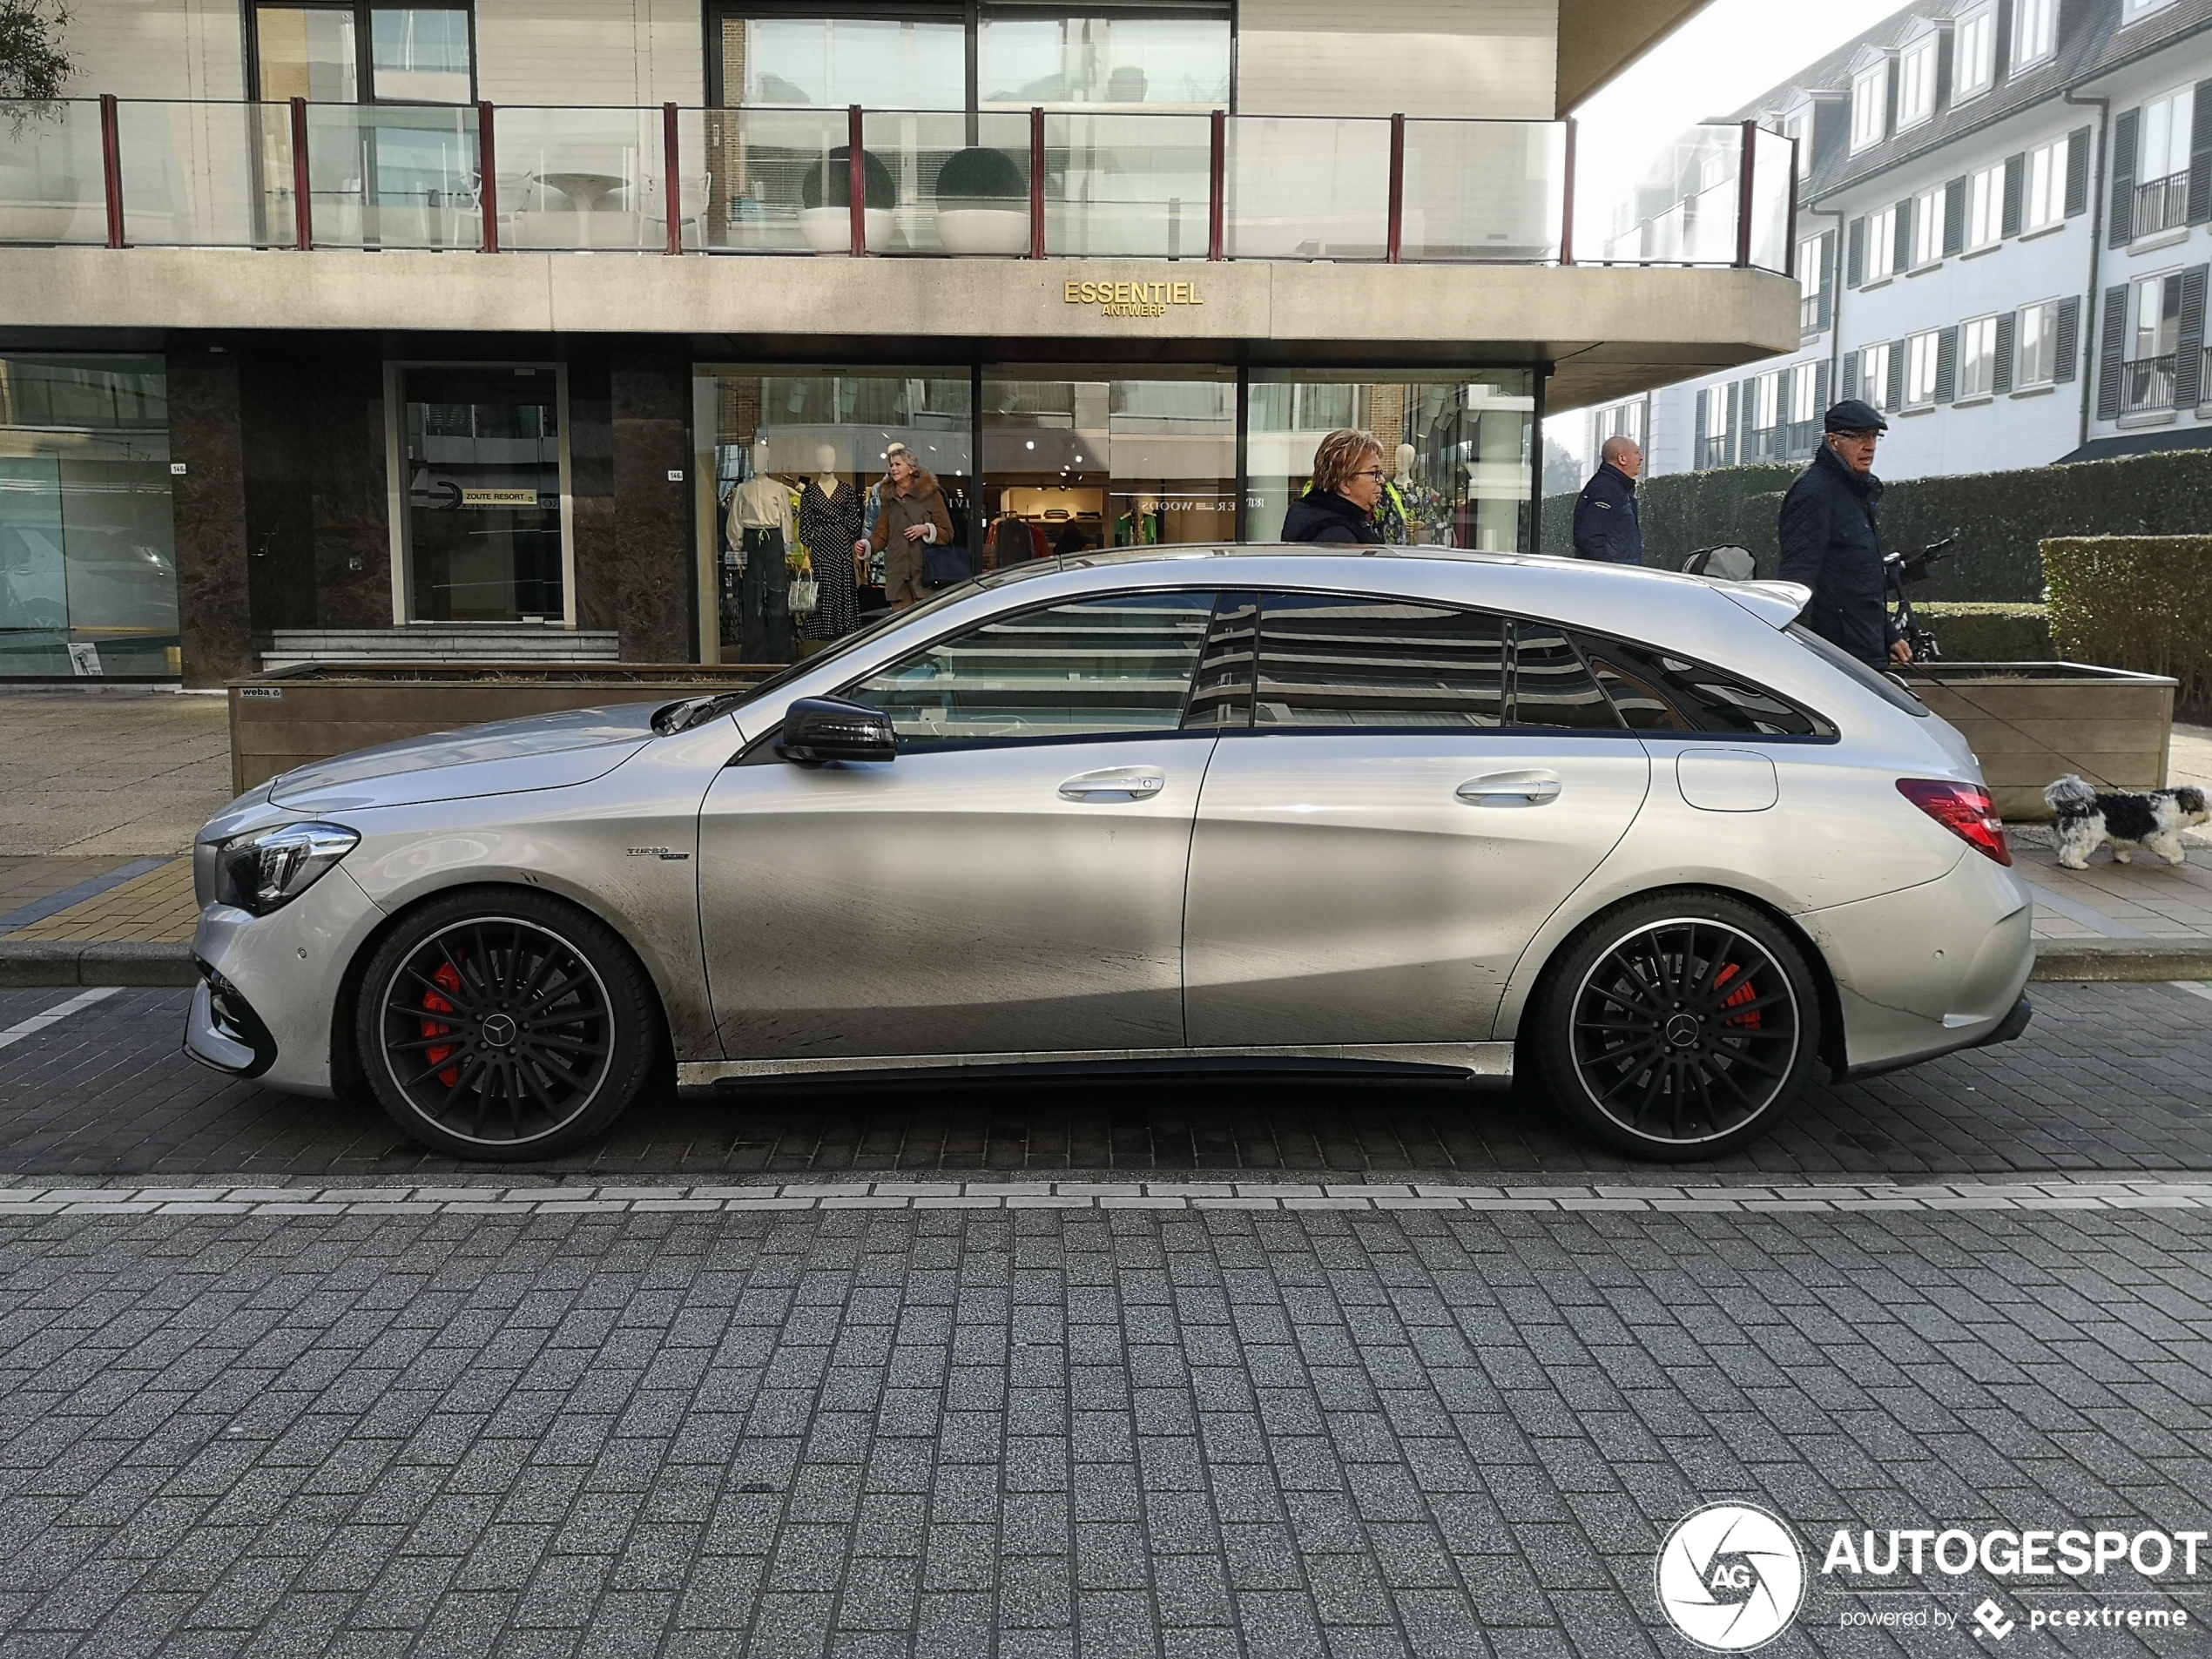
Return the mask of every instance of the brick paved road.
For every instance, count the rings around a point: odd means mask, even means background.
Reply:
[[[820,1088],[642,1105],[606,1149],[537,1172],[454,1177],[387,1213],[10,1215],[0,1192],[0,1654],[722,1655],[1689,1656],[1656,1609],[1652,1555],[1667,1528],[1704,1501],[1763,1502],[1820,1554],[1832,1528],[2212,1527],[2212,1183],[2137,1181],[2126,1207],[1703,1213],[1430,1209],[934,1209],[604,1212],[612,1179],[802,1193],[860,1173],[944,1182],[1202,1175],[1362,1186],[1576,1180],[1699,1185],[1679,1170],[1620,1175],[1527,1103],[1440,1087],[1258,1081],[1219,1084]],[[1817,1096],[1786,1136],[1703,1177],[1737,1189],[1852,1173],[1863,1188],[2032,1170],[2212,1170],[2212,1001],[2163,986],[2049,987],[2032,1041]],[[119,991],[0,1050],[0,1169],[17,1190],[186,1187],[415,1184],[451,1166],[407,1150],[374,1115],[226,1082],[176,1057],[178,994]],[[1863,1598],[1819,1577],[1777,1654],[1991,1651],[1972,1635],[1838,1629],[1850,1610],[1969,1611],[1987,1595],[2022,1626],[2003,1651],[2202,1654],[2201,1632],[2029,1634],[2036,1608],[2179,1606],[2212,1622],[2212,1594],[2131,1578],[2024,1593],[2014,1580],[1929,1575]],[[70,994],[0,993],[0,1033]],[[545,1203],[448,1206],[519,1185]],[[2101,1190],[2046,1175],[2048,1204]]]
[[[1029,1171],[1190,1170],[1366,1172],[1623,1170],[1635,1167],[1568,1134],[1534,1098],[1473,1092],[1456,1086],[1280,1079],[1200,1082],[841,1084],[762,1089],[734,1098],[645,1100],[604,1144],[539,1167],[589,1176],[874,1170]],[[2212,1001],[2165,985],[2036,986],[2037,1019],[2025,1040],[1858,1085],[1817,1089],[1793,1125],[1718,1168],[1780,1172],[1896,1174],[2058,1170],[2212,1170]],[[405,1175],[459,1167],[418,1151],[372,1109],[296,1098],[206,1072],[179,1054],[184,992],[124,991],[0,1052],[0,1174]],[[0,991],[0,1029],[66,1000],[64,991]]]
[[[2202,1211],[1811,1216],[814,1211],[794,1214],[0,1219],[0,1653],[351,1654],[1420,1655],[1686,1654],[1657,1628],[1651,1561],[1663,1531],[1705,1500],[1763,1501],[1818,1545],[1834,1527],[2201,1527],[2212,1494],[2212,1217]],[[1837,1629],[1847,1608],[2102,1604],[2212,1608],[2212,1596],[2022,1595],[2010,1581],[1930,1577],[1923,1595],[1858,1599],[1820,1580],[1777,1653],[1960,1652],[1973,1641]],[[2202,1638],[2113,1631],[2068,1644],[2081,1653],[2202,1652]]]

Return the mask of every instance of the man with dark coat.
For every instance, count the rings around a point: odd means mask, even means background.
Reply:
[[[1860,400],[1847,400],[1829,409],[1824,421],[1825,436],[1811,463],[1786,495],[1779,515],[1780,577],[1812,590],[1802,621],[1811,631],[1878,670],[1912,662],[1912,653],[1888,611],[1878,520],[1883,486],[1871,472],[1877,442],[1888,426],[1878,411]]]
[[[1634,440],[1617,435],[1603,442],[1600,468],[1581,493],[1573,517],[1573,543],[1577,557],[1638,565],[1642,563],[1642,543],[1635,486],[1644,460]]]

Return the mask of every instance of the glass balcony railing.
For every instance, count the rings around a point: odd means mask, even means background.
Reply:
[[[793,255],[1744,266],[1785,273],[1793,244],[1792,145],[1777,134],[1733,126],[1696,129],[1623,204],[1596,195],[1602,159],[1575,157],[1570,123],[1059,110],[914,111],[773,106],[721,109],[145,101],[107,98],[0,105],[0,243],[178,246]]]

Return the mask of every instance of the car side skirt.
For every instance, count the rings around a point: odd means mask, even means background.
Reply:
[[[875,1073],[955,1073],[986,1068],[1083,1069],[1139,1067],[1155,1069],[1323,1069],[1338,1067],[1452,1075],[1477,1086],[1505,1089],[1514,1076],[1514,1044],[1507,1041],[1464,1043],[1130,1049],[702,1061],[680,1063],[677,1069],[679,1088],[704,1088],[757,1079]]]

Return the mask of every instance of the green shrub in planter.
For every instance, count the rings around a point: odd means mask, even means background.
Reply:
[[[1931,602],[1915,604],[1916,616],[1936,633],[1946,662],[2043,662],[2055,658],[2045,604],[2019,603]]]
[[[2060,651],[2068,660],[2173,677],[2179,682],[2175,701],[2201,709],[2212,701],[2212,536],[2101,536],[2049,539],[2040,543],[2052,634]]]
[[[806,173],[802,185],[802,205],[806,209],[851,206],[849,146],[840,146],[828,152],[823,160]],[[889,210],[898,206],[898,189],[892,173],[880,159],[864,149],[862,155],[867,208]]]
[[[934,195],[941,203],[1026,202],[1029,190],[1023,168],[1005,151],[977,145],[961,150],[947,158],[934,182]]]

